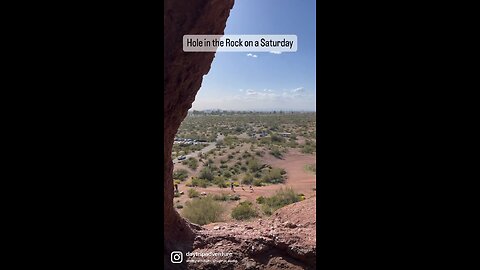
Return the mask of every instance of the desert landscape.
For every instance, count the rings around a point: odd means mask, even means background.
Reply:
[[[164,20],[165,24],[164,75],[164,168],[163,172],[164,246],[164,268],[169,269],[314,269],[316,265],[316,197],[317,188],[316,167],[316,84],[315,1],[288,2],[268,1],[166,1]],[[281,35],[296,35],[300,41],[298,50],[281,52],[272,48],[267,51],[250,48],[238,53],[202,52],[184,51],[183,36],[195,34],[200,35],[235,35],[247,33],[277,33]],[[284,24],[287,13],[291,23]],[[277,11],[270,10],[273,5]]]
[[[251,240],[272,237],[274,242],[279,234],[284,236],[285,241],[296,242],[285,245],[291,248],[297,244],[308,250],[305,254],[315,254],[316,148],[316,116],[314,112],[305,113],[295,112],[238,112],[216,111],[210,112],[194,111],[189,113],[179,128],[175,138],[172,154],[173,164],[174,208],[183,217],[199,228],[200,235],[207,233],[207,243],[197,245],[203,250],[211,243],[214,248],[229,249],[244,254],[239,243],[224,241],[212,241],[212,233],[233,234],[232,238],[241,234],[247,242]],[[294,269],[302,263],[296,262],[285,269]],[[278,260],[284,260],[286,256],[279,254]],[[274,259],[266,263],[275,263]],[[243,261],[242,265],[249,264]],[[285,265],[290,263],[282,261]]]

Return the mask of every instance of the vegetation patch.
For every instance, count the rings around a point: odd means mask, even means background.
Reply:
[[[302,148],[301,152],[304,153],[308,154],[312,154],[316,152],[316,143],[310,140],[306,140],[304,145],[299,146]]]
[[[208,180],[200,178],[192,178],[191,183],[192,186],[195,187],[200,187],[205,188],[211,185],[211,184]]]
[[[192,188],[191,187],[188,191],[188,197],[190,198],[194,198],[199,197],[200,193],[196,190]]]
[[[191,222],[199,225],[203,225],[211,223],[220,221],[220,218],[225,209],[223,205],[216,201],[210,196],[207,197],[196,199],[186,202],[183,211],[183,216]]]
[[[270,169],[267,173],[266,172],[262,178],[263,181],[267,183],[276,184],[285,182],[284,181],[284,176],[286,173],[287,172],[283,169],[277,168],[272,168],[274,169]]]
[[[305,165],[305,170],[307,171],[314,172],[312,173],[316,174],[316,163],[312,164],[309,164]]]
[[[296,194],[292,188],[286,188],[284,189],[282,188],[276,192],[273,196],[269,197],[264,197],[262,196],[257,198],[257,203],[262,204],[262,210],[266,215],[270,215],[278,209],[285,206],[302,200],[300,194]]]
[[[233,209],[231,214],[232,218],[236,219],[237,220],[245,220],[259,216],[255,208],[254,207],[252,202],[248,201],[243,201],[245,202],[242,202]]]
[[[205,167],[200,171],[199,178],[204,179],[208,181],[213,181],[214,179],[214,175],[212,170],[213,169],[209,167]]]
[[[187,165],[190,169],[195,170],[197,169],[199,165],[198,164],[198,160],[196,158],[192,157],[191,157],[186,160],[182,162],[182,164]]]
[[[173,179],[177,179],[183,181],[188,177],[188,171],[184,169],[178,169],[173,172]]]
[[[229,194],[223,193],[219,194],[217,194],[213,195],[213,199],[217,201],[226,201],[230,200],[230,198]]]

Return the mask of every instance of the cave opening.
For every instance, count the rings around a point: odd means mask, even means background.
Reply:
[[[201,0],[197,1],[177,0],[167,0],[164,4],[165,11],[164,16],[164,180],[164,250],[164,261],[170,260],[170,253],[174,251],[191,252],[195,234],[196,226],[183,219],[173,207],[174,190],[173,183],[173,166],[171,155],[175,135],[181,123],[186,116],[202,83],[203,76],[209,72],[215,53],[183,53],[182,35],[190,34],[195,35],[208,34],[223,35],[227,19],[234,4],[234,0]]]

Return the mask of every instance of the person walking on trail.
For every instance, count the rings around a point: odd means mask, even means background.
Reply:
[[[176,192],[178,193],[179,192],[178,188],[178,184],[175,183],[174,185],[175,191]]]
[[[232,181],[231,184],[231,189],[234,193],[235,192],[234,187],[234,185]]]
[[[250,183],[249,187],[252,193],[253,192],[254,192],[252,185]]]

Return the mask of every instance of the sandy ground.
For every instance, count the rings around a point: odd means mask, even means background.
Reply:
[[[248,186],[244,186],[244,190],[240,187],[235,187],[235,192],[232,192],[230,188],[220,188],[216,186],[212,186],[205,188],[196,187],[197,191],[209,194],[219,194],[223,193],[240,195],[240,201],[249,200],[253,202],[260,196],[271,196],[279,189],[283,187],[291,187],[298,193],[303,193],[307,199],[315,195],[314,187],[316,187],[316,176],[311,172],[305,170],[305,165],[316,163],[316,156],[307,154],[300,153],[298,149],[290,149],[283,159],[278,159],[266,153],[263,157],[259,158],[261,161],[274,167],[285,168],[288,177],[284,184],[278,184],[261,187],[257,187],[253,186],[253,193]],[[179,191],[184,191],[184,195],[174,198],[175,205],[178,204],[184,205],[186,201],[191,200],[187,194],[188,187],[185,186],[185,181],[179,184]],[[231,220],[230,214],[232,208],[236,206],[239,201],[224,202],[227,209],[224,217],[225,221]],[[176,163],[174,169],[184,168],[194,175],[201,170],[202,165],[195,171],[190,170],[184,165]],[[245,145],[242,148],[241,153],[250,146]],[[226,157],[231,151],[221,156]],[[177,209],[180,214],[182,209]],[[232,162],[238,161],[235,158]]]

